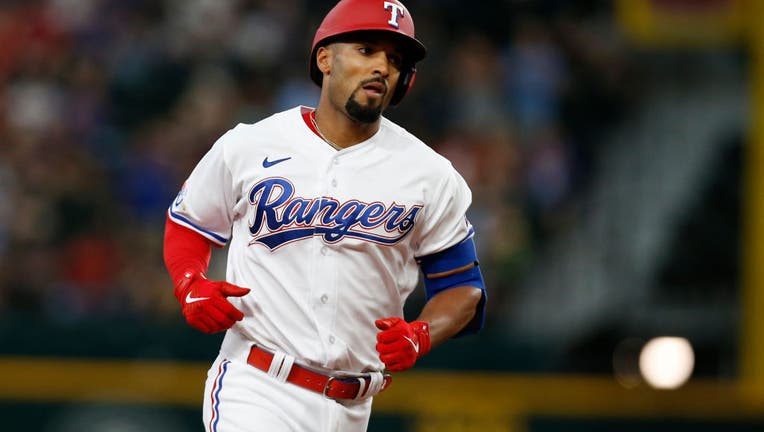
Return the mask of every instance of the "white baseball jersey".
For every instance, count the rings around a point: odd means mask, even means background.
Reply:
[[[226,338],[242,336],[271,350],[286,352],[303,364],[340,371],[360,372],[384,369],[377,352],[375,319],[403,315],[404,302],[417,285],[419,269],[415,259],[451,247],[472,235],[472,228],[464,215],[471,201],[470,189],[449,162],[405,130],[383,117],[379,131],[365,142],[337,151],[310,129],[303,116],[309,108],[297,107],[252,124],[240,124],[222,136],[194,169],[168,213],[175,222],[196,231],[219,245],[228,245],[227,281],[252,290],[245,297],[229,299],[246,317],[227,332]]]

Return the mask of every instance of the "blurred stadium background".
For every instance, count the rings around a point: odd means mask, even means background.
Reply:
[[[475,200],[469,216],[479,230],[478,244],[489,289],[489,312],[485,332],[440,347],[376,399],[370,431],[454,432],[661,431],[764,431],[764,29],[764,3],[756,0],[487,1],[411,0],[407,3],[429,52],[407,101],[387,113],[452,161],[472,185]],[[314,105],[319,91],[307,78],[307,57],[314,30],[333,2],[324,0],[3,0],[0,4],[0,415],[3,431],[200,432],[201,391],[206,368],[216,354],[220,337],[198,334],[184,324],[160,259],[164,212],[190,169],[220,134],[238,122],[252,122],[296,104]],[[667,335],[691,343],[693,357],[683,359],[692,376],[670,388],[656,388],[645,380],[639,354],[649,339]],[[659,372],[679,363],[683,357],[671,352],[658,359]],[[222,274],[223,251],[219,251],[213,273]],[[423,301],[419,293],[409,304],[412,315]]]

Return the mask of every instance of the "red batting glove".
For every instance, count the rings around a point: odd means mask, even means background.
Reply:
[[[201,273],[188,271],[184,273],[183,277],[176,285],[175,294],[181,305],[183,315],[191,326],[205,333],[215,333],[229,329],[234,323],[243,319],[243,313],[231,304],[225,297],[232,296],[240,297],[249,293],[251,289],[239,287],[226,282],[210,281]]]
[[[429,352],[431,343],[428,323],[423,321],[414,321],[410,323],[397,317],[375,320],[376,327],[382,331],[377,334],[377,343],[376,347],[380,359],[389,371],[403,371],[413,366],[418,358]]]

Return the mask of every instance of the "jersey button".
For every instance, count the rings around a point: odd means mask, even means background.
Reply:
[[[331,187],[337,187],[338,183],[336,179],[332,179],[331,185],[333,186]]]
[[[322,255],[327,255],[328,253],[328,248],[325,246],[323,246],[320,251]]]
[[[335,337],[330,335],[328,339],[330,344],[334,344],[335,342]]]
[[[339,165],[340,162],[339,159],[335,158],[333,161],[334,165]]]
[[[325,304],[328,302],[328,296],[327,294],[323,294],[320,298],[320,301]]]

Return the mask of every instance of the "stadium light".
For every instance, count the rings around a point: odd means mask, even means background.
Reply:
[[[689,378],[693,370],[695,361],[693,348],[687,339],[679,337],[657,337],[647,342],[640,352],[639,363],[640,370],[645,381],[651,386],[658,389],[675,389],[683,385]]]

